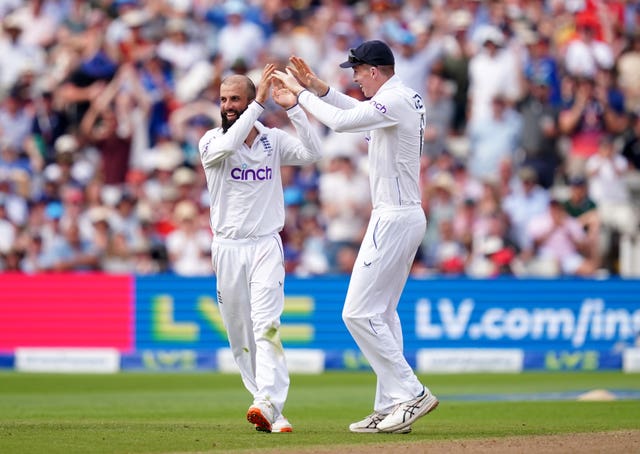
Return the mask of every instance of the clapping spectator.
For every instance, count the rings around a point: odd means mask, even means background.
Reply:
[[[529,271],[535,274],[547,274],[555,272],[563,275],[580,276],[593,276],[597,268],[593,261],[585,257],[588,252],[588,242],[587,237],[581,225],[578,221],[567,214],[559,200],[552,199],[546,212],[533,218],[527,227],[528,234],[532,241],[528,247],[532,248],[535,256],[534,265],[530,265]]]
[[[569,176],[584,173],[584,165],[587,159],[597,152],[599,142],[602,137],[612,133],[621,133],[624,127],[624,117],[620,111],[614,109],[608,96],[607,87],[597,86],[593,76],[573,78],[573,90],[572,97],[560,112],[559,121],[560,132],[568,136],[570,140],[570,148],[567,161],[566,172]]]
[[[124,66],[103,92],[91,104],[80,125],[80,131],[84,139],[95,146],[99,151],[101,160],[99,169],[106,185],[120,185],[125,183],[130,163],[135,122],[132,116],[132,112],[136,103],[133,99],[135,92],[127,89],[126,83],[131,74],[129,66]]]

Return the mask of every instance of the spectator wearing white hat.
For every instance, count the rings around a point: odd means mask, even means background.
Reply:
[[[492,100],[498,95],[512,102],[519,98],[520,92],[519,82],[520,72],[517,61],[509,50],[505,49],[506,39],[501,30],[493,26],[487,26],[478,32],[481,36],[480,40],[482,47],[471,59],[469,63],[469,77],[470,81],[469,94],[470,103],[469,122],[472,123],[490,117],[492,113]]]
[[[17,81],[21,73],[28,67],[35,69],[38,72],[45,67],[46,54],[42,48],[35,45],[23,42],[21,38],[24,30],[27,26],[22,19],[12,14],[5,16],[2,20],[2,28],[4,39],[0,39],[0,92],[4,92],[9,91]]]
[[[55,43],[57,27],[59,23],[59,19],[62,15],[62,6],[55,2],[49,2],[45,0],[31,0],[23,6],[11,13],[24,24],[29,24],[23,31],[21,38],[23,43],[41,48],[46,48]]]
[[[218,41],[218,51],[221,55],[226,66],[230,67],[236,60],[241,59],[250,67],[253,68],[258,60],[258,56],[265,46],[265,38],[262,29],[256,24],[245,19],[245,14],[248,8],[242,0],[229,0],[224,3],[224,9],[226,16],[227,23],[219,30]]]
[[[165,25],[165,35],[160,41],[157,48],[157,55],[172,65],[177,86],[180,86],[180,80],[184,77],[200,62],[207,60],[207,51],[204,45],[194,40],[189,31],[191,24],[189,20],[185,18],[170,18]]]

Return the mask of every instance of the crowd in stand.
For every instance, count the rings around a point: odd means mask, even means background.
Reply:
[[[185,276],[211,275],[208,196],[196,144],[205,131],[220,124],[218,90],[221,79],[232,73],[245,73],[257,81],[266,61],[285,65],[290,54],[302,56],[320,77],[338,89],[363,99],[350,71],[339,68],[349,49],[368,39],[381,39],[393,46],[397,74],[424,97],[427,112],[421,175],[428,226],[412,275],[527,276],[596,276],[629,272],[624,262],[639,241],[640,97],[640,1],[560,0],[305,0],[0,0],[0,271],[9,272],[101,271],[111,273],[174,273]],[[323,160],[316,166],[282,169],[287,214],[283,235],[287,272],[301,276],[350,272],[370,213],[366,145],[360,134],[337,134],[315,123],[323,138]],[[261,120],[268,126],[290,129],[286,114],[276,104],[269,104]]]

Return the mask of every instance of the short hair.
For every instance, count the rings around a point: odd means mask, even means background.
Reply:
[[[379,72],[385,76],[389,77],[393,76],[395,72],[395,68],[394,65],[382,65],[377,67],[379,71]]]
[[[237,83],[245,83],[245,90],[248,100],[251,101],[255,99],[256,95],[256,88],[254,83],[249,77],[244,75],[236,74],[229,76],[222,80],[221,86],[226,84]]]

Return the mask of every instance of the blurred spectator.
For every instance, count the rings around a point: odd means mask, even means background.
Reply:
[[[425,144],[423,153],[432,158],[446,150],[448,138],[450,134],[454,115],[454,102],[451,95],[449,87],[442,75],[437,72],[432,71],[426,79],[426,85],[423,99],[426,110],[426,122],[424,134],[424,142]]]
[[[450,172],[446,171],[441,171],[436,174],[425,188],[425,199],[429,201],[425,205],[427,219],[429,220],[421,248],[422,259],[426,266],[431,268],[437,266],[437,250],[441,240],[440,233],[441,225],[443,222],[452,220],[456,211],[456,202],[457,198],[455,194],[456,189],[454,180]]]
[[[127,67],[124,67],[100,95],[91,104],[80,125],[80,130],[84,138],[96,147],[100,153],[101,159],[99,170],[104,179],[104,183],[108,185],[117,185],[125,183],[130,161],[134,123],[131,115],[132,111],[131,98],[134,94],[123,90]]]
[[[548,191],[538,184],[537,172],[532,167],[524,167],[518,172],[516,186],[512,192],[505,197],[502,202],[502,208],[507,216],[509,223],[509,228],[508,237],[517,247],[520,252],[528,248],[531,242],[529,235],[528,225],[533,218],[545,212],[548,208],[550,197]]]
[[[21,271],[32,274],[42,272],[45,268],[45,263],[43,263],[44,256],[43,255],[43,244],[42,239],[39,235],[36,235],[28,237],[28,242],[23,251],[23,255],[21,260],[20,267]]]
[[[611,136],[603,136],[598,147],[598,152],[589,159],[586,164],[586,171],[589,181],[589,195],[596,204],[602,225],[617,232],[624,233],[635,233],[638,228],[638,217],[630,196],[629,189],[624,178],[629,169],[628,161],[619,152],[619,148]]]
[[[452,220],[452,226],[455,237],[468,251],[472,251],[473,238],[474,232],[476,232],[479,216],[477,210],[477,204],[475,200],[470,198],[468,198],[456,206],[456,211]]]
[[[560,113],[559,120],[560,131],[568,136],[570,140],[570,148],[568,156],[566,172],[569,176],[584,173],[584,165],[587,159],[596,153],[600,139],[607,134],[623,132],[624,124],[624,116],[616,107],[611,105],[606,88],[596,86],[596,81],[591,76],[569,79],[573,87],[572,97]]]
[[[477,119],[469,125],[470,151],[467,164],[470,172],[475,178],[482,179],[491,178],[495,176],[496,171],[503,162],[511,166],[514,165],[516,155],[521,141],[522,129],[522,119],[519,113],[511,108],[507,99],[501,95],[496,95],[492,101],[491,112],[489,116]]]
[[[58,19],[62,17],[62,6],[54,2],[43,0],[29,0],[27,4],[15,10],[12,14],[20,23],[29,25],[23,31],[21,38],[23,43],[41,48],[48,48],[53,44],[56,34],[58,23]]]
[[[469,65],[474,53],[473,45],[468,38],[469,34],[469,27],[473,20],[473,16],[465,9],[457,9],[451,14],[448,21],[450,35],[443,38],[443,55],[439,65],[446,80],[451,82],[454,88],[453,98],[454,104],[454,113],[452,127],[454,133],[461,134],[465,131],[467,122],[468,114],[469,87],[470,81]]]
[[[607,68],[611,68],[614,63],[614,55],[610,45],[597,37],[598,21],[591,15],[579,14],[576,20],[576,35],[574,39],[570,41],[567,47],[564,61],[566,69],[571,75],[579,77],[594,78],[598,67]]]
[[[173,136],[181,145],[185,155],[188,164],[195,167],[199,158],[197,151],[198,139],[208,130],[214,128],[216,123],[214,117],[219,118],[219,107],[214,103],[204,98],[198,100],[187,104],[173,111],[170,117],[170,129]]]
[[[410,31],[402,28],[397,23],[390,37],[390,41],[394,50],[396,74],[404,81],[406,85],[413,89],[419,94],[424,95],[427,79],[435,63],[440,59],[442,52],[442,38],[433,26],[426,29],[425,32],[417,36]]]
[[[637,113],[631,113],[629,116],[629,125],[622,137],[623,143],[621,153],[627,160],[633,170],[640,173],[640,111]]]
[[[586,179],[582,176],[574,176],[569,180],[570,190],[568,198],[563,203],[563,207],[568,214],[579,221],[587,235],[588,251],[584,254],[591,259],[596,266],[600,266],[601,261],[602,245],[600,223],[600,219],[595,202],[589,198]]]
[[[263,31],[258,25],[245,19],[245,14],[247,11],[247,7],[242,0],[227,0],[224,4],[224,11],[226,15],[226,24],[220,28],[218,38],[218,50],[222,57],[225,66],[229,67],[240,58],[252,68],[257,64],[260,52],[262,52],[265,46],[265,40]]]
[[[525,64],[524,73],[528,80],[535,84],[543,84],[548,90],[546,98],[546,102],[550,103],[552,106],[559,107],[561,102],[561,88],[560,84],[561,74],[561,69],[558,64],[557,60],[553,55],[550,48],[550,39],[537,32],[530,32],[533,34],[528,47],[529,52],[528,59]]]
[[[25,98],[25,94],[16,85],[9,93],[0,106],[0,133],[5,144],[10,147],[21,153],[23,149],[23,145],[30,133],[31,129],[31,125],[34,117],[33,110]]]
[[[326,224],[327,246],[327,253],[332,270],[337,267],[337,255],[340,248],[347,245],[359,245],[367,225],[371,202],[368,179],[357,170],[349,154],[341,153],[329,158],[328,166],[325,173],[320,176],[319,185],[319,198],[322,205],[322,211]]]
[[[308,26],[304,22],[298,11],[289,7],[285,7],[276,12],[273,18],[273,22],[274,30],[266,46],[266,50],[274,61],[286,63],[291,55],[304,55],[310,65],[314,66],[320,60],[321,50],[321,44],[316,40]]]
[[[140,219],[137,210],[137,199],[132,194],[125,192],[120,197],[111,216],[110,221],[113,231],[122,236],[122,240],[127,247],[131,250],[137,250],[146,244],[146,240],[143,233]]]
[[[17,230],[14,224],[7,218],[6,201],[6,197],[2,194],[0,194],[0,253],[4,254],[10,251],[14,244],[17,234]]]
[[[0,167],[0,198],[5,210],[5,215],[8,220],[17,227],[21,227],[26,223],[28,216],[28,205],[26,197],[30,194],[22,194],[16,190],[16,177],[20,171],[15,169],[9,172],[3,171]]]
[[[562,162],[559,152],[557,141],[559,135],[558,126],[559,109],[551,103],[550,80],[547,76],[539,77],[534,75],[528,82],[528,89],[525,97],[518,105],[518,110],[522,117],[522,138],[521,142],[522,156],[522,166],[530,166],[536,170],[541,186],[548,189],[554,184],[557,171]]]
[[[166,36],[159,43],[157,47],[157,55],[165,61],[171,64],[175,72],[175,79],[178,80],[185,76],[197,63],[206,59],[206,50],[202,45],[191,38],[189,34],[189,26],[191,25],[186,19],[178,18],[171,18],[166,22],[165,29]]]
[[[55,160],[56,151],[54,147],[57,139],[66,133],[71,125],[70,119],[65,111],[57,106],[54,97],[54,92],[47,90],[37,97],[34,102],[35,112],[32,122],[30,135],[25,144],[25,148],[32,148],[31,154],[35,153],[40,156],[45,165],[51,163]],[[41,171],[44,166],[41,166],[33,170]]]
[[[637,76],[640,72],[640,26],[637,31],[632,35],[628,37],[628,44],[623,50],[617,61],[616,68],[618,76],[617,82],[624,94],[626,110],[630,112],[635,111],[640,112],[640,80]]]
[[[326,240],[324,231],[319,221],[318,208],[313,205],[308,205],[303,207],[300,213],[300,229],[302,245],[299,256],[297,265],[294,271],[298,276],[321,275],[327,273],[330,268],[329,260],[326,254]]]
[[[358,251],[358,247],[353,244],[343,244],[338,250],[336,256],[336,268],[335,273],[340,274],[347,275],[351,273],[355,264],[357,257]]]
[[[464,273],[468,252],[463,243],[456,237],[453,223],[451,219],[443,219],[438,226],[439,234],[439,241],[436,246],[433,254],[434,258],[434,266],[439,273],[450,275],[460,275]]]
[[[79,227],[72,224],[63,229],[59,229],[46,248],[44,253],[46,258],[42,260],[43,271],[67,272],[72,271],[83,271],[98,270],[100,257],[97,244],[93,244],[88,240],[83,240],[80,234]],[[54,220],[57,214],[51,212],[50,216],[54,216]]]
[[[499,235],[489,235],[491,236],[481,237],[474,245],[473,257],[466,269],[467,273],[474,278],[492,278],[500,276],[510,276],[518,273],[516,264],[516,253],[515,248],[511,245],[506,245],[503,237]]]
[[[200,229],[198,208],[191,200],[183,200],[177,204],[173,213],[177,224],[176,229],[167,235],[166,242],[171,270],[182,276],[193,276],[208,275],[213,273],[212,265],[210,259],[211,233]]]
[[[469,119],[472,128],[474,122],[479,122],[492,117],[494,100],[498,98],[511,102],[519,98],[520,92],[518,79],[520,72],[515,59],[510,50],[505,48],[505,37],[501,30],[492,26],[487,26],[481,30],[481,39],[482,47],[471,59],[469,63],[469,75],[470,85],[469,89],[470,109]]]
[[[318,64],[317,73],[320,78],[325,81],[331,86],[339,88],[343,90],[351,83],[351,76],[338,65],[344,61],[344,55],[347,55],[350,47],[353,47],[355,35],[352,24],[345,22],[338,22],[330,25],[329,32],[322,59]]]
[[[26,42],[22,39],[23,31],[29,24],[24,22],[23,19],[13,14],[2,16],[2,29],[3,33],[0,37],[0,93],[4,93],[10,91],[15,85],[24,71],[31,70],[38,72],[44,69],[46,56],[43,48],[31,43]]]
[[[149,145],[154,146],[158,136],[165,132],[170,114],[176,107],[176,86],[174,76],[171,65],[155,54],[145,57],[136,67],[140,82],[144,90],[145,96],[149,101],[150,105],[148,115],[148,131]],[[139,160],[135,162],[139,165]]]
[[[593,276],[596,270],[596,265],[589,259],[585,257],[585,253],[588,249],[588,241],[586,235],[579,222],[572,217],[568,216],[559,200],[553,199],[549,202],[548,210],[532,219],[527,228],[528,234],[532,241],[530,246],[534,252],[534,258],[529,265],[529,272],[538,275],[551,275],[558,274],[574,276]]]

